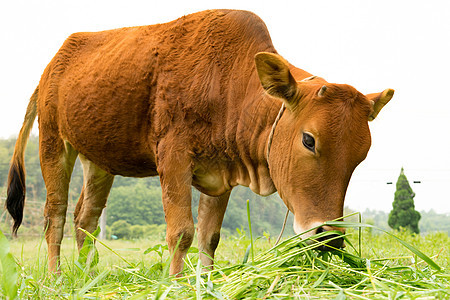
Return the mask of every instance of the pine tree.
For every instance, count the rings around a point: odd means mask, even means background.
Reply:
[[[401,172],[396,184],[396,190],[393,204],[393,208],[389,215],[388,223],[390,227],[397,230],[401,227],[406,228],[415,233],[419,233],[419,229],[418,224],[421,217],[420,213],[415,210],[414,201],[415,194],[412,189],[404,173],[404,169],[402,167]]]

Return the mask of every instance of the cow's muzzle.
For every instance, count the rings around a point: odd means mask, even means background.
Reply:
[[[326,244],[321,245],[316,249],[323,251],[331,251],[337,249],[339,249],[345,247],[344,238],[340,235],[342,234],[334,233],[330,233],[330,234],[319,237],[316,241],[318,242],[322,242],[326,241]],[[328,226],[322,226],[316,229],[316,234],[324,233],[324,232],[336,230],[335,228],[328,228]]]

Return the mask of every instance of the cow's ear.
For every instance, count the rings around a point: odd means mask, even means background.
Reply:
[[[372,102],[373,108],[372,112],[371,113],[368,118],[370,122],[371,121],[374,120],[383,107],[390,101],[394,94],[394,90],[392,89],[387,89],[380,93],[369,94],[365,96]]]
[[[262,85],[266,92],[272,96],[280,98],[286,102],[287,107],[292,106],[299,93],[296,81],[289,70],[289,66],[286,60],[279,55],[272,53],[264,52],[256,53],[255,60],[257,72]]]

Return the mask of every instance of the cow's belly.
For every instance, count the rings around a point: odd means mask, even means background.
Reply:
[[[98,141],[91,141],[91,143],[82,145],[80,151],[80,145],[75,144],[73,147],[95,164],[102,169],[113,175],[118,175],[130,177],[141,177],[154,176],[158,175],[153,156],[147,153],[143,153],[137,148],[130,147],[126,148],[119,146],[115,146],[112,144],[103,144]]]
[[[142,128],[138,126],[132,126],[128,120],[117,120],[121,117],[113,118],[98,118],[98,114],[95,118],[88,114],[71,114],[66,117],[67,122],[62,129],[64,138],[68,142],[79,152],[102,169],[114,175],[134,177],[140,177],[153,176],[157,175],[155,161],[155,157],[147,135],[142,133]]]

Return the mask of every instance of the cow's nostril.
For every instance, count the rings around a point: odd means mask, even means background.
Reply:
[[[318,234],[326,231],[322,226],[318,228],[317,227],[316,232]]]
[[[342,248],[344,243],[344,239],[337,234],[331,234],[318,238],[318,242],[326,241],[328,242],[317,249],[324,251],[329,251],[337,249]],[[329,231],[322,227],[318,227],[315,234],[319,234],[327,231]]]

